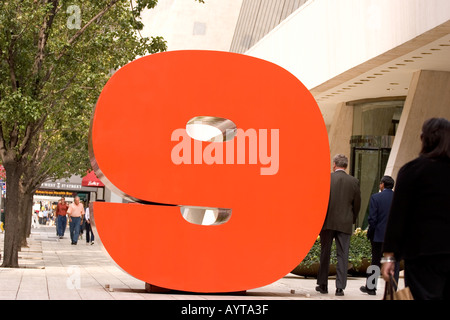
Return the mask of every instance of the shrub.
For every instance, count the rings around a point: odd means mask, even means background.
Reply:
[[[357,269],[361,267],[363,259],[367,259],[370,263],[371,259],[371,246],[370,242],[367,238],[367,230],[361,230],[361,228],[357,228],[351,236],[350,240],[349,257],[349,262]],[[301,263],[300,266],[310,267],[314,263],[320,263],[320,235],[316,240],[308,253]],[[337,264],[337,260],[336,247],[335,242],[333,241],[330,260],[330,264]]]

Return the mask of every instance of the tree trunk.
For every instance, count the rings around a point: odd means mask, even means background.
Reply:
[[[26,194],[21,194],[19,198],[23,198],[20,201],[20,214],[22,217],[23,223],[21,223],[21,247],[26,247],[28,246],[27,242],[27,238],[29,237],[31,229],[31,225],[32,215],[31,216],[32,208],[33,196],[32,194],[24,193]]]
[[[19,267],[18,260],[18,253],[20,248],[21,234],[20,235],[22,216],[19,214],[20,210],[19,181],[21,176],[21,172],[18,164],[13,161],[5,161],[3,164],[6,170],[7,192],[6,196],[7,198],[5,209],[5,225],[4,248],[4,254],[2,267],[6,267],[15,268]]]

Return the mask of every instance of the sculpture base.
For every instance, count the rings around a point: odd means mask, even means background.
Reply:
[[[217,293],[199,293],[182,291],[174,290],[162,287],[157,286],[149,283],[145,283],[145,292],[150,293],[168,293],[189,294],[203,294],[224,295],[231,295],[242,296],[246,295],[246,291],[227,292]]]

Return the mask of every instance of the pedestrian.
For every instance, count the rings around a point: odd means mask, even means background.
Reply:
[[[49,224],[50,226],[54,226],[55,224],[55,220],[54,213],[50,208],[49,213]]]
[[[62,197],[60,201],[59,201],[57,205],[55,215],[56,213],[56,221],[57,237],[58,235],[61,240],[64,236],[67,224],[67,214],[68,206],[66,202],[64,197]]]
[[[42,220],[44,225],[47,225],[48,221],[48,217],[49,213],[47,207],[45,207],[43,213],[43,220]]]
[[[6,213],[5,213],[4,209],[1,209],[0,216],[0,229],[2,233],[4,232],[5,228],[5,217]]]
[[[404,274],[405,286],[409,287],[414,299],[421,300],[443,299],[450,300],[450,243],[448,235],[450,229],[450,122],[443,118],[430,118],[423,123],[421,137],[422,147],[418,157],[402,166],[398,173],[396,187],[387,225],[383,248],[382,275],[385,281],[390,281],[390,276],[394,274],[394,262],[404,259]]]
[[[393,189],[395,182],[391,176],[384,175],[381,179],[379,187],[380,187],[380,192],[376,193],[371,196],[369,204],[368,229],[367,236],[371,243],[372,255],[371,264],[381,269],[381,264],[380,262],[382,254],[382,249],[386,227],[387,221],[392,200],[394,194]],[[360,287],[361,291],[370,295],[376,295],[376,286],[368,283],[369,279],[367,279],[365,286]],[[399,268],[397,264],[395,276],[396,281],[398,282]]]
[[[43,222],[44,214],[42,208],[41,208],[38,214],[39,220],[39,224],[42,224],[40,225],[44,224]]]
[[[318,273],[316,290],[323,294],[328,293],[328,279],[331,249],[334,238],[336,243],[337,263],[336,286],[336,296],[343,296],[347,281],[348,259],[350,241],[353,225],[356,221],[360,209],[361,199],[359,181],[345,172],[348,165],[348,159],[345,155],[339,154],[333,158],[333,173],[331,173],[329,202],[325,221],[320,234],[321,251],[320,258],[320,264]]]
[[[32,211],[32,227],[34,228],[38,228],[39,224],[38,226],[38,216],[35,210],[33,208]]]
[[[85,228],[85,215],[81,217],[80,226],[79,239],[83,239],[83,235]],[[79,202],[85,207],[83,201]]]
[[[80,199],[77,195],[74,199],[74,202],[69,205],[69,209],[67,211],[69,218],[69,225],[70,229],[71,243],[72,245],[76,245],[78,241],[81,223],[81,220],[85,213],[83,205],[80,201]]]
[[[89,207],[88,203],[87,203],[85,211],[85,219],[86,225],[85,223],[86,237],[86,243],[89,244],[89,242],[92,246],[94,243],[94,238],[95,240],[94,234],[92,228],[92,222],[91,220]]]

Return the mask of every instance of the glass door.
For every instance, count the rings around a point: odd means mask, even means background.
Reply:
[[[356,227],[367,228],[368,224],[369,206],[370,198],[372,194],[379,192],[379,182],[384,174],[390,153],[393,137],[361,136],[353,136],[351,142],[352,148],[350,174],[357,178],[360,182],[361,198],[361,208],[356,221]]]
[[[379,191],[380,171],[380,154],[379,150],[363,149],[354,149],[354,171],[353,176],[359,180],[361,193],[361,208],[356,221],[356,226],[365,229],[367,226],[367,220],[369,212],[369,203],[371,195]]]
[[[393,141],[402,113],[405,97],[389,97],[384,98],[368,99],[363,101],[347,102],[347,105],[353,106],[353,122],[351,144],[350,174],[357,178],[360,182],[361,196],[362,200],[361,209],[357,218],[356,227],[366,228],[368,224],[367,220],[369,213],[369,203],[371,195],[379,191],[379,182],[385,171]]]

